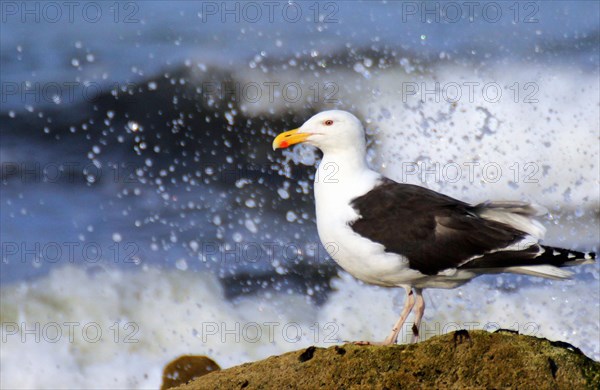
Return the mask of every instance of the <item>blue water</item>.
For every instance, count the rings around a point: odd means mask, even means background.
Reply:
[[[512,57],[535,63],[562,61],[583,66],[598,66],[598,3],[589,1],[523,2],[411,2],[314,2],[280,3],[276,6],[264,2],[238,3],[175,1],[116,2],[94,2],[87,8],[84,2],[70,10],[66,6],[58,7],[58,15],[51,4],[36,2],[29,5],[12,2],[3,5],[1,62],[3,81],[62,81],[87,80],[122,81],[135,79],[190,59],[245,68],[254,56],[259,55],[269,58],[285,58],[310,54],[324,56],[335,52],[372,47],[409,51],[424,57],[452,56],[457,62],[474,59],[484,65]]]

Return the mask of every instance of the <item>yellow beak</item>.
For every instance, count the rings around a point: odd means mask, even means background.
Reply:
[[[286,148],[292,145],[303,142],[312,134],[308,133],[299,133],[299,129],[295,129],[293,130],[287,131],[280,134],[274,139],[272,145],[274,150],[281,148]]]

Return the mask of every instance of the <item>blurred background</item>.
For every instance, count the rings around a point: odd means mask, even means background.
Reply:
[[[0,193],[2,362],[0,384],[4,388],[158,388],[163,365],[183,353],[206,354],[225,367],[316,344],[327,345],[344,340],[382,340],[399,313],[404,292],[364,285],[341,271],[327,255],[316,234],[313,193],[314,166],[321,156],[308,146],[273,152],[270,145],[275,134],[296,127],[320,110],[338,108],[354,112],[366,126],[371,167],[399,181],[419,184],[474,203],[499,198],[534,201],[548,207],[546,244],[582,250],[599,250],[600,4],[592,1],[447,2],[443,1],[297,2],[126,1],[120,2],[5,2],[1,3]],[[513,275],[485,276],[455,290],[426,290],[425,337],[463,328],[492,329],[500,327],[571,343],[600,361],[600,267],[596,264],[575,268],[573,280],[560,282]]]

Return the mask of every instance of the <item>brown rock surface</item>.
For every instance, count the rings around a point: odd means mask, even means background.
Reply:
[[[565,343],[501,331],[494,333],[482,331],[471,331],[468,335],[453,333],[440,336],[416,344],[387,346],[360,346],[349,344],[327,348],[307,348],[205,375],[177,388],[179,390],[206,389],[273,389],[296,388],[304,389],[331,388],[356,389],[361,388],[393,389],[398,388],[416,389],[429,388],[483,388],[600,389],[600,364],[588,358],[577,349]]]
[[[216,371],[220,370],[219,365],[209,358],[205,356],[184,355],[172,361],[164,368],[163,373],[161,390],[169,389],[188,382],[193,379],[207,374]]]

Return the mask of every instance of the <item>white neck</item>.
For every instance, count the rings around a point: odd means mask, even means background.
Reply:
[[[328,199],[329,202],[346,202],[369,191],[377,180],[381,177],[377,172],[371,170],[368,166],[366,159],[366,154],[364,150],[349,148],[351,149],[340,149],[325,152],[322,160],[318,167],[315,179],[315,194],[319,193],[318,199]]]

